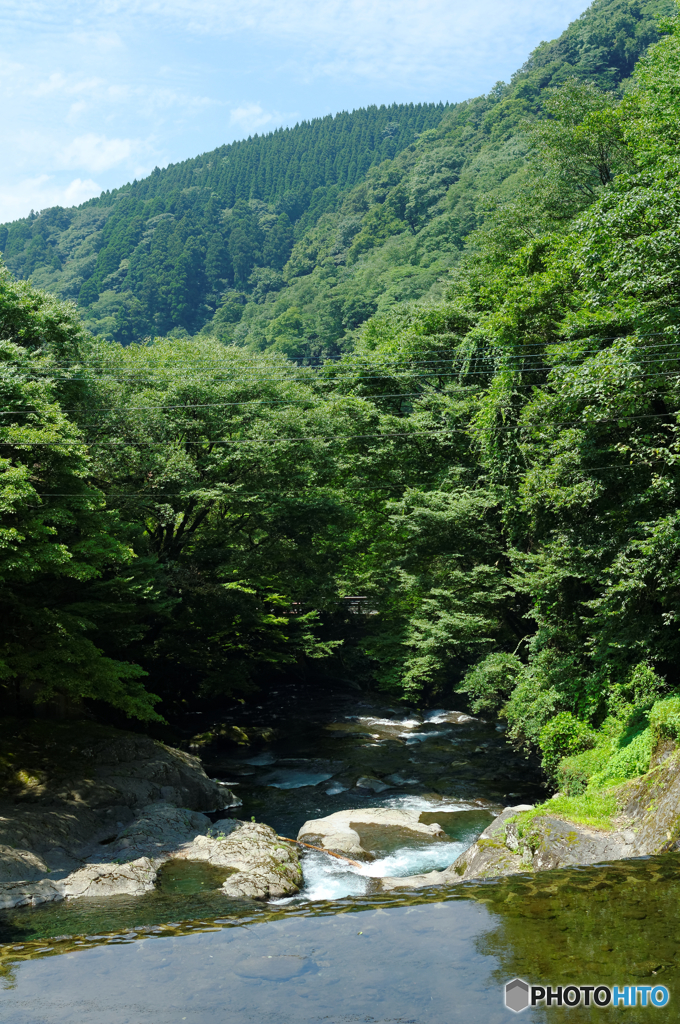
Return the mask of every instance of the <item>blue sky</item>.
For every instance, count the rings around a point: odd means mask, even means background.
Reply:
[[[585,0],[359,0],[89,0],[0,0],[0,91],[2,98],[0,185],[0,222],[52,205],[72,205],[133,178],[239,138],[313,117],[375,103],[461,100],[487,91],[499,79],[507,80],[541,40],[556,37],[587,5]]]

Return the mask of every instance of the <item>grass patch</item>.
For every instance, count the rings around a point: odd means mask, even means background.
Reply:
[[[606,831],[614,830],[617,825],[615,820],[619,811],[616,794],[611,788],[599,790],[590,790],[578,796],[560,796],[538,805],[528,811],[521,812],[508,820],[518,822],[520,836],[525,833],[535,818],[547,815]]]

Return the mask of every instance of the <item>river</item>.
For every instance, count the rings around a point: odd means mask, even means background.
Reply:
[[[300,896],[262,904],[222,896],[214,869],[190,865],[162,871],[160,887],[148,896],[69,901],[1,913],[2,1020],[12,1024],[131,1024],[222,1021],[227,1022],[421,1024],[506,1021],[514,1015],[503,1006],[503,983],[517,975],[532,984],[665,984],[672,994],[666,1008],[527,1009],[525,1020],[559,1020],[569,1013],[580,1019],[678,1020],[674,994],[679,1001],[680,939],[676,939],[680,857],[674,854],[584,869],[571,869],[486,882],[381,893],[376,877],[415,874],[450,864],[507,803],[534,802],[544,796],[536,766],[511,749],[498,725],[442,707],[416,714],[368,693],[339,691],[330,697],[290,685],[270,695],[270,705],[234,712],[245,729],[269,736],[254,747],[207,745],[202,752],[208,773],[232,784],[243,805],[229,813],[270,823],[280,834],[294,837],[305,820],[349,808],[379,806],[420,810],[424,821],[441,823],[446,839],[426,842],[375,838],[372,860],[357,868],[310,851],[303,856],[305,884]]]

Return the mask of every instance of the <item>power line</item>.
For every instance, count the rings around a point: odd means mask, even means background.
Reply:
[[[105,406],[97,406],[95,411],[114,411],[127,412],[133,410],[157,411],[158,410],[220,408],[245,405],[283,405],[287,408],[299,408],[295,403],[282,399],[263,400],[257,399],[246,399],[236,402],[224,402],[189,404],[134,406],[125,405]],[[326,404],[337,403],[345,399],[354,397],[358,399],[370,398],[371,401],[390,398],[425,397],[444,393],[440,391],[416,392],[394,394],[363,396],[340,396],[329,398],[317,399],[316,404]],[[33,410],[16,410],[5,412],[0,411],[0,415],[32,414]],[[300,405],[305,402],[311,410],[315,407],[313,398],[304,397],[299,400]],[[78,412],[78,408],[67,408],[59,406],[60,412]]]
[[[440,371],[412,374],[408,367],[395,370],[390,374],[393,378],[400,374],[411,379],[442,378],[446,377],[493,376],[506,371],[512,373],[550,373],[559,369],[570,370],[579,369],[588,364],[571,362],[558,364],[518,367],[496,365],[480,370],[475,370],[463,365],[457,370],[444,372]],[[47,372],[43,374],[27,373],[22,375],[23,380],[44,380],[77,383],[81,382],[111,380],[122,384],[129,383],[139,386],[145,383],[143,379],[134,379],[124,375],[124,370],[112,373],[108,372],[95,377],[75,377],[57,376]],[[288,377],[252,377],[241,380],[226,376],[227,371],[220,368],[219,375],[203,374],[201,379],[219,383],[254,386],[263,384],[280,383],[300,384],[305,382]],[[327,382],[335,384],[339,381],[352,381],[358,384],[368,381],[385,379],[387,373],[359,376],[347,375],[343,378],[335,376]],[[634,359],[635,365],[646,365],[657,362],[680,357],[680,356],[670,355],[661,355],[654,359]],[[140,378],[170,371],[154,369],[135,371]],[[196,379],[183,380],[183,385],[191,385]],[[352,397],[372,399],[372,395],[359,395]],[[253,399],[233,404],[246,404]],[[447,365],[455,360],[445,360]],[[181,365],[176,370],[186,370]]]
[[[315,363],[297,363],[284,357],[273,360],[274,364],[299,369],[322,367],[327,364],[340,363],[344,361],[359,360],[382,359],[385,363],[398,362],[405,357],[396,356],[392,358],[385,354],[375,353],[343,353],[338,356],[319,357]],[[522,346],[525,351],[536,349],[542,352],[547,346],[558,347],[585,341],[601,342],[606,341],[628,341],[654,337],[670,337],[666,331],[643,334],[638,333],[599,337],[591,335],[584,338],[567,338],[557,341],[526,344]],[[182,363],[178,365],[187,367],[206,366],[214,366],[213,362],[205,360],[199,363]],[[50,365],[67,368],[74,365],[73,361],[55,361]],[[412,360],[413,365],[433,362],[450,361],[442,359],[434,360]],[[78,362],[78,366],[99,368],[101,364]],[[235,358],[242,358],[246,351],[241,348]],[[600,347],[585,351],[596,352],[603,351]],[[154,352],[152,348],[145,348],[144,353]],[[677,344],[680,340],[680,336],[670,343]],[[438,335],[422,335],[423,338],[440,336]],[[450,335],[456,332],[442,332]],[[265,350],[264,356],[269,355]]]
[[[124,439],[113,441],[101,441],[88,438],[66,438],[55,441],[24,441],[20,439],[9,441],[0,441],[0,445],[21,448],[28,447],[79,444],[89,446],[108,446],[115,447],[163,445],[167,446],[175,442],[180,445],[193,445],[262,444],[293,442],[308,440],[334,440],[347,441],[377,437],[400,437],[429,436],[438,437],[453,433],[475,437],[476,433],[483,431],[485,427],[472,424],[467,427],[447,427],[422,431],[388,432],[373,432],[361,434],[330,434],[267,438],[213,439],[187,440],[175,438],[138,441],[130,439]],[[680,415],[680,409],[663,413],[636,414],[632,415],[625,414],[589,421],[574,421],[570,423],[548,422],[547,427],[553,426],[563,430],[573,428],[591,428],[602,424],[633,420],[662,419]],[[518,422],[509,426],[497,426],[492,428],[494,433],[536,429],[539,424]],[[676,426],[680,424],[670,422],[667,426]]]
[[[310,440],[337,440],[346,441],[378,437],[407,437],[428,435],[433,436],[440,436],[451,431],[441,430],[428,430],[426,431],[394,432],[379,432],[351,435],[336,435],[332,434],[324,435],[303,435],[295,437],[222,439],[206,439],[194,441],[188,440],[179,440],[180,445],[229,445],[296,442]],[[25,446],[45,446],[75,444],[79,443],[88,445],[109,446],[148,445],[159,444],[168,445],[174,439],[160,439],[156,441],[92,441],[84,438],[42,442],[0,441],[0,445],[16,447]]]
[[[386,485],[374,484],[358,487],[339,487],[331,485],[318,485],[311,487],[300,487],[289,490],[274,488],[256,491],[231,491],[208,497],[209,502],[229,498],[242,498],[268,496],[273,494],[300,496],[306,494],[332,491],[340,494],[364,491],[393,490],[411,490],[428,496],[432,495],[453,493],[445,489],[433,487],[425,491],[416,490],[421,484],[397,483]],[[622,465],[617,464],[593,467],[581,466],[569,467],[551,465],[543,466],[531,466],[524,470],[518,470],[503,474],[503,476],[525,477],[533,468],[544,471],[555,470],[562,473],[571,471],[584,474],[584,480],[588,474],[611,471],[624,472],[643,470],[649,470],[655,465],[661,464],[670,469],[680,468],[661,459],[642,463]],[[140,498],[154,500],[159,497],[180,497],[188,501],[196,496],[190,492],[146,492],[138,491],[108,494],[101,492],[95,495],[77,495],[70,492],[36,492],[26,497],[58,497],[92,501],[102,497],[107,503],[112,498]],[[469,472],[477,468],[473,466],[457,466],[448,468]],[[478,472],[478,480],[489,476],[488,472]],[[196,490],[207,490],[211,488],[196,488]]]

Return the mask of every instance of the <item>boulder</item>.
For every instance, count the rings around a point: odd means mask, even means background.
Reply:
[[[111,863],[91,865],[81,868],[60,880],[46,878],[33,882],[13,882],[0,885],[0,909],[29,905],[34,906],[42,903],[86,896],[95,897],[114,895],[140,895],[154,888],[156,870],[152,861],[145,857],[123,865]]]
[[[49,874],[62,876],[80,867],[98,845],[118,837],[122,828],[130,824],[144,807],[160,801],[184,809],[188,813],[236,806],[241,802],[229,788],[207,776],[197,758],[144,736],[110,730],[99,730],[89,737],[85,726],[81,746],[62,759],[56,757],[39,773],[19,772],[4,788],[3,800],[0,804],[0,882],[32,880]]]
[[[213,826],[207,816],[160,801],[148,806],[111,842],[91,853],[83,865],[61,877],[43,877],[33,880],[13,880],[0,885],[0,909],[86,896],[139,895],[154,889],[159,868],[169,860],[203,861],[230,871],[222,889],[226,895],[265,898],[296,893],[303,881],[297,851],[292,845],[283,844],[272,829],[265,825],[226,819]],[[31,865],[34,875],[41,870],[37,862]]]
[[[66,750],[61,733],[46,743],[40,769],[14,772],[5,785],[0,811],[0,908],[84,896],[118,894],[138,895],[154,887],[159,865],[174,857],[223,863],[217,853],[224,848],[216,837],[209,848],[194,840],[208,840],[212,821],[202,812],[237,806],[240,802],[226,785],[207,777],[198,758],[146,737],[83,723],[82,730],[69,727],[68,736],[71,747]],[[299,870],[296,852],[276,842],[274,833],[251,835],[249,825],[226,867],[240,875],[243,888],[248,872],[258,873],[258,883],[250,889],[265,895],[296,891]],[[29,755],[40,747],[33,740],[25,746]],[[252,847],[250,864],[244,861],[243,848]],[[25,730],[31,740],[30,725]]]
[[[370,856],[371,851],[367,840],[362,841],[361,833],[377,830],[398,830],[405,833],[411,840],[414,836],[434,840],[444,837],[445,833],[439,824],[425,824],[420,822],[421,812],[386,808],[364,808],[337,812],[323,818],[309,820],[303,825],[298,834],[298,839],[324,849],[353,857]]]
[[[217,841],[222,847],[211,855],[211,863],[235,869],[235,874],[230,875],[223,884],[222,891],[229,896],[247,896],[254,899],[287,896],[298,892],[303,880],[297,849],[291,844],[285,844],[279,841],[274,830],[264,824],[244,823],[228,837]]]
[[[680,849],[680,749],[667,743],[655,752],[652,770],[618,787],[616,793],[620,813],[615,822],[617,829],[603,830],[572,822],[549,813],[549,804],[545,813],[524,822],[512,819],[531,807],[527,805],[508,806],[480,836],[477,841],[448,868],[423,875],[381,879],[384,890],[489,878],[528,871],[542,871],[571,866],[580,866],[652,855]]]
[[[356,788],[367,789],[375,793],[380,793],[390,788],[390,785],[383,782],[376,777],[370,776],[361,776],[356,783]]]

